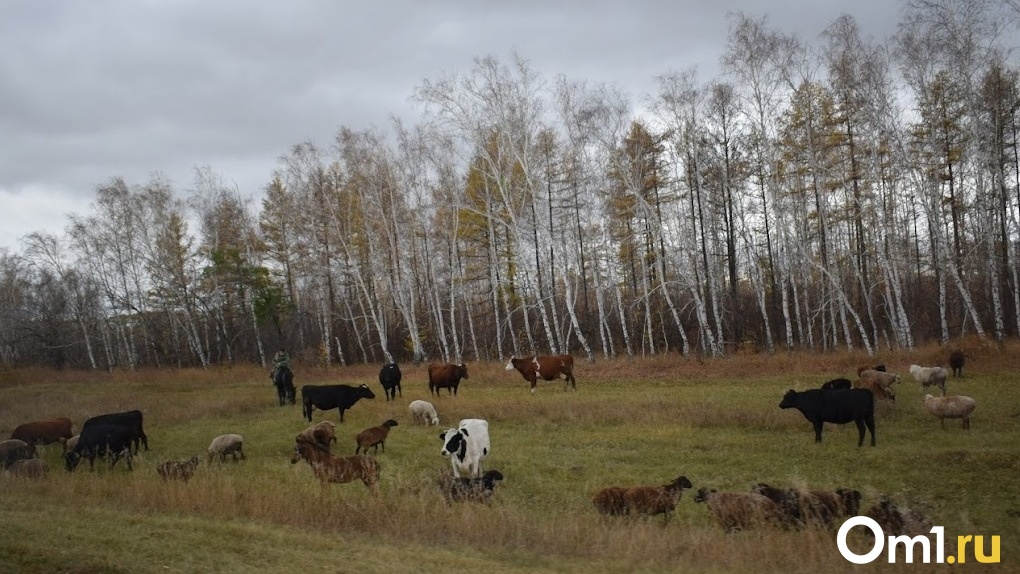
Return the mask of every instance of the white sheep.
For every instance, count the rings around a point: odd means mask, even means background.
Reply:
[[[221,463],[225,460],[225,456],[229,454],[233,456],[234,461],[236,461],[239,453],[241,460],[246,458],[243,451],[243,436],[236,434],[226,434],[215,437],[208,448],[208,462],[211,463],[214,457],[218,455]]]
[[[944,397],[946,393],[946,380],[948,376],[948,371],[944,368],[939,366],[933,367],[922,367],[915,364],[910,366],[909,370],[912,375],[922,386],[922,391],[928,387],[934,385],[939,387],[942,391]]]
[[[429,402],[421,400],[414,400],[409,405],[409,410],[414,421],[430,426],[439,424],[439,418],[433,405]]]
[[[969,429],[970,421],[970,416],[976,407],[976,401],[971,397],[959,395],[937,397],[927,394],[924,399],[924,403],[926,408],[930,414],[939,418],[944,428],[944,418],[958,418],[962,419],[962,425],[964,429]]]

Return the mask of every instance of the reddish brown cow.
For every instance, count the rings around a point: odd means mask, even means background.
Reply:
[[[67,417],[57,418],[31,422],[20,425],[14,430],[10,438],[21,440],[30,445],[45,445],[57,442],[61,444],[62,448],[66,453],[66,441],[73,436],[71,429],[72,423]]]
[[[433,363],[428,366],[429,384],[430,396],[434,392],[437,397],[440,393],[440,389],[447,388],[449,394],[457,395],[460,380],[469,378],[467,369],[463,363],[457,364],[445,364]]]
[[[576,391],[576,382],[572,372],[573,368],[573,357],[569,355],[553,355],[549,356],[533,356],[518,358],[512,356],[506,366],[506,370],[517,370],[531,385],[531,393],[535,392],[538,376],[547,381],[553,381],[563,376],[565,380],[564,391],[570,385]]]

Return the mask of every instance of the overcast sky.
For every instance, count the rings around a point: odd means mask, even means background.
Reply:
[[[413,121],[416,111],[408,97],[424,79],[470,71],[475,57],[493,55],[506,62],[514,49],[547,80],[561,73],[572,79],[615,83],[635,100],[653,90],[655,75],[697,66],[702,80],[715,79],[728,36],[729,13],[740,11],[756,16],[767,15],[771,26],[815,43],[820,32],[842,13],[853,15],[864,32],[878,41],[891,36],[899,19],[899,0],[633,0],[625,2],[554,0],[518,2],[393,1],[363,2],[320,1],[90,0],[0,2],[0,248],[21,251],[19,238],[35,230],[61,234],[69,214],[88,214],[96,186],[121,176],[130,184],[145,184],[154,172],[163,173],[182,192],[192,186],[195,167],[206,166],[248,195],[260,195],[280,155],[303,140],[328,146],[341,124],[356,129],[387,126],[390,114]]]

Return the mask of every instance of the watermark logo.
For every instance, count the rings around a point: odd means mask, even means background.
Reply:
[[[1000,536],[996,535],[990,537],[990,549],[986,554],[985,537],[981,535],[962,535],[957,537],[956,555],[945,556],[945,530],[943,526],[933,526],[929,532],[935,535],[934,545],[928,535],[920,535],[912,537],[904,535],[887,537],[879,524],[873,519],[866,516],[855,516],[844,522],[837,533],[837,546],[840,553],[847,561],[856,564],[868,564],[878,559],[888,543],[887,559],[890,564],[897,563],[897,549],[902,546],[906,563],[914,563],[914,550],[919,545],[921,549],[921,562],[926,564],[931,563],[931,551],[934,546],[936,563],[961,564],[967,563],[969,546],[976,563],[1000,563]],[[874,545],[866,554],[857,554],[847,546],[847,536],[855,526],[863,526],[870,530],[874,538]]]

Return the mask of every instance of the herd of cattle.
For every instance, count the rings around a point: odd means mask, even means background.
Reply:
[[[129,470],[133,468],[133,454],[149,447],[141,410],[97,415],[84,421],[78,436],[72,435],[72,423],[67,417],[29,422],[16,427],[9,440],[0,441],[0,467],[15,475],[36,477],[46,475],[46,462],[38,458],[37,445],[61,444],[67,471],[72,471],[86,458],[92,470],[96,457],[106,457],[111,470],[122,458]],[[720,493],[706,487],[699,490],[694,502],[705,502],[721,526],[730,530],[768,523],[785,527],[797,527],[810,523],[831,526],[835,518],[857,514],[861,493],[846,488],[831,492],[779,489],[760,484],[749,493]],[[778,407],[798,409],[814,428],[816,442],[820,442],[824,423],[844,424],[854,422],[859,430],[858,447],[863,445],[866,428],[871,433],[871,446],[875,446],[875,401],[896,399],[892,389],[901,379],[880,366],[858,368],[858,380],[833,379],[819,388],[799,392],[788,390]],[[385,439],[398,421],[391,419],[357,434],[355,456],[337,456],[330,451],[336,440],[336,424],[329,420],[313,424],[296,436],[292,463],[307,462],[325,490],[330,483],[347,483],[358,479],[377,494],[381,466],[368,450],[385,450]],[[487,501],[504,475],[498,470],[483,470],[483,462],[491,451],[487,420],[470,418],[439,434],[442,446],[440,454],[450,459],[452,473],[445,474],[439,486],[447,501]],[[663,514],[667,522],[684,489],[693,488],[688,478],[681,476],[669,484],[658,486],[605,487],[592,497],[596,509],[604,515]],[[337,410],[341,424],[345,413],[361,399],[376,398],[369,386],[363,385],[305,385],[301,387],[302,417],[312,423],[314,410]],[[970,397],[945,396],[947,372],[940,367],[924,368],[912,364],[910,371],[923,388],[934,385],[942,389],[943,397],[926,396],[925,405],[934,417],[963,419],[966,429],[975,403]],[[564,388],[576,388],[571,355],[511,358],[505,370],[517,370],[535,391],[537,380],[565,379]],[[908,525],[926,524],[923,518],[883,497],[867,514],[894,531],[908,532]],[[438,397],[442,388],[455,397],[461,380],[469,378],[465,364],[431,364],[427,369],[430,394]],[[228,434],[214,438],[208,449],[209,463],[218,455],[222,462],[229,455],[244,460],[242,435]],[[180,461],[163,461],[156,468],[163,480],[189,480],[200,462],[198,457]],[[395,362],[382,367],[378,377],[387,401],[402,397],[401,371]],[[440,423],[433,404],[417,399],[408,405],[411,416],[416,423],[432,426]],[[271,376],[282,405],[296,403],[293,375],[288,368],[285,376]],[[963,355],[954,353],[949,359],[955,376],[962,376]],[[930,405],[935,398],[939,408]]]

